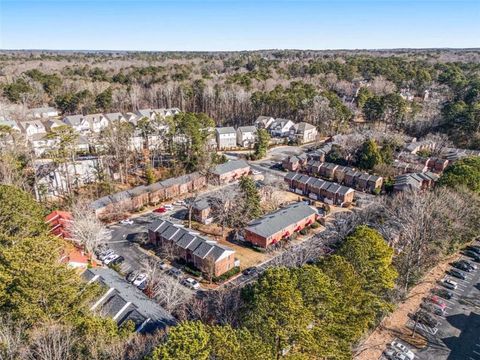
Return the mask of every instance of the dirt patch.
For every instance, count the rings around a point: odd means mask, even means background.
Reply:
[[[358,348],[360,352],[353,358],[356,360],[368,360],[377,359],[381,356],[383,351],[394,338],[398,337],[414,346],[423,347],[426,345],[426,340],[417,333],[413,339],[411,338],[412,331],[405,326],[408,321],[408,314],[416,311],[420,305],[424,297],[430,293],[430,290],[437,286],[437,282],[445,276],[445,272],[449,267],[449,263],[458,257],[458,254],[446,259],[424,276],[423,280],[410,291],[406,300],[400,303],[395,311],[383,320],[379,325]]]

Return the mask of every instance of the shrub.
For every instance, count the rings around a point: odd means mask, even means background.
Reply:
[[[300,229],[300,234],[303,235],[307,235],[308,234],[308,230],[309,229],[305,228],[301,230]]]
[[[213,282],[218,283],[224,282],[225,281],[232,277],[240,272],[240,268],[238,266],[233,268],[221,275],[217,277],[213,277]]]
[[[316,222],[315,222],[311,224],[310,227],[312,229],[316,229],[320,227],[320,223]]]

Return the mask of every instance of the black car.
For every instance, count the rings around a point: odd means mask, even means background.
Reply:
[[[445,289],[439,288],[437,288],[432,291],[432,292],[440,297],[444,298],[445,299],[449,300],[453,297],[453,293]]]
[[[120,256],[118,257],[112,261],[111,261],[110,265],[117,265],[122,263],[123,261],[124,263],[125,258],[122,256]]]
[[[257,269],[255,267],[252,267],[248,268],[243,271],[243,275],[244,275],[248,276],[253,275],[257,273]]]
[[[451,269],[447,271],[448,274],[454,277],[464,280],[466,279],[465,274],[458,270],[455,269]]]
[[[437,326],[439,322],[434,316],[430,314],[423,310],[421,310],[416,312],[413,317],[414,319],[415,320],[432,328]]]
[[[480,262],[480,255],[479,255],[475,252],[472,250],[467,249],[462,253],[465,255],[472,258],[474,261],[479,262]]]
[[[181,278],[183,274],[182,271],[176,268],[172,268],[166,272],[169,275],[175,278],[179,279]]]
[[[473,264],[470,262],[466,260],[459,260],[458,262],[463,264],[465,265],[473,271],[477,269],[477,265]]]
[[[451,265],[456,268],[460,270],[469,272],[473,270],[473,268],[472,268],[466,264],[462,262],[458,261],[451,264]]]
[[[129,282],[133,282],[139,273],[138,271],[133,271],[131,272],[127,275],[126,280]]]
[[[474,252],[479,255],[480,255],[480,246],[472,245],[471,245],[467,247],[467,250],[470,250]]]

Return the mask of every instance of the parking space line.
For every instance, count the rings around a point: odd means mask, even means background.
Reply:
[[[453,305],[454,304],[456,303],[452,301],[447,299],[444,299],[442,300]]]
[[[476,354],[476,355],[480,355],[480,353],[475,350],[472,352]]]

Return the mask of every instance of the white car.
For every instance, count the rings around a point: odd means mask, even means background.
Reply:
[[[405,354],[409,360],[413,360],[415,357],[414,353],[406,346],[401,343],[397,341],[392,341],[390,345],[391,345],[391,347]]]
[[[107,265],[111,263],[111,262],[119,257],[119,255],[115,254],[113,254],[109,256],[103,260],[104,264]]]
[[[137,286],[141,285],[141,284],[147,280],[147,274],[143,273],[142,273],[138,275],[133,282],[134,285]]]
[[[129,219],[126,219],[119,222],[122,224],[127,225],[132,225],[134,223],[133,220]]]
[[[393,360],[407,360],[409,359],[407,355],[405,353],[401,352],[397,352],[390,358]]]
[[[173,205],[171,204],[167,204],[162,206],[167,210],[171,210],[173,209]]]
[[[182,281],[182,283],[183,285],[191,289],[195,290],[200,288],[200,284],[195,280],[191,278],[187,278]]]
[[[458,284],[454,281],[448,278],[446,278],[442,280],[444,286],[450,289],[454,289],[453,290],[457,289]]]
[[[99,259],[103,261],[104,260],[108,257],[114,254],[114,250],[110,249],[106,250],[108,251],[103,252],[99,255]]]

